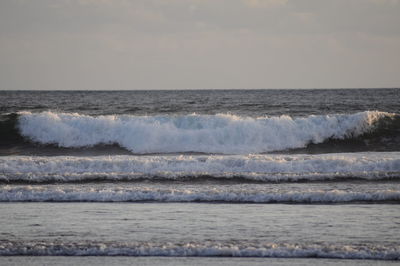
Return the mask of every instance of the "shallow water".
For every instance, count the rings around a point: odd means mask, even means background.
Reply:
[[[152,265],[181,266],[191,265],[198,266],[207,265],[226,266],[246,265],[255,266],[263,265],[280,266],[292,265],[295,266],[306,266],[318,264],[328,265],[343,266],[361,265],[365,266],[397,265],[399,263],[394,261],[352,260],[326,259],[321,260],[313,259],[296,259],[274,258],[233,258],[213,257],[209,258],[185,257],[122,257],[115,256],[109,257],[64,257],[60,256],[54,257],[32,257],[28,256],[22,257],[15,257],[0,257],[0,263],[3,265],[15,266],[24,265],[30,265],[34,266],[39,265],[97,265],[139,265],[143,266]]]
[[[247,256],[347,258],[399,259],[398,245],[399,233],[400,209],[399,205],[374,204],[362,205],[353,204],[345,205],[227,204],[172,203],[164,204],[144,203],[140,204],[82,203],[9,203],[0,205],[2,215],[1,220],[0,239],[8,239],[1,241],[1,255],[50,255],[130,255],[207,256]]]

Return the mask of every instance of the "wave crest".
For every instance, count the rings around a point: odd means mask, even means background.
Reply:
[[[330,139],[339,140],[354,138],[373,132],[382,121],[393,119],[397,116],[389,113],[374,111],[368,111],[347,115],[313,115],[302,118],[293,118],[289,116],[253,118],[222,114],[214,115],[154,116],[112,115],[94,117],[80,114],[47,112],[37,113],[23,112],[19,114],[18,128],[22,136],[36,142],[43,144],[54,144],[58,146],[71,148],[88,147],[103,144],[116,144],[138,154],[157,153],[192,152],[235,154],[259,153],[299,148],[303,148],[310,144],[322,143]]]

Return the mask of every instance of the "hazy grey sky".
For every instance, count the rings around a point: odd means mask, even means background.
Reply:
[[[131,0],[0,0],[0,71],[1,89],[123,89],[284,88],[373,87],[400,87],[400,0]]]

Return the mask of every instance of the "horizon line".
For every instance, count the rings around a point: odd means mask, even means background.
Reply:
[[[196,88],[174,89],[159,89],[161,88],[155,89],[0,89],[0,91],[109,91],[107,92],[114,91],[214,91],[243,90],[253,90],[251,91],[260,90],[354,90],[377,89],[400,89],[400,85],[399,87],[337,87],[327,88],[329,87],[323,88],[228,88],[200,88],[202,89]]]

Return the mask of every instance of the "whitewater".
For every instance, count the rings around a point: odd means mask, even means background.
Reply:
[[[125,155],[80,157],[76,156],[54,156],[50,157],[32,156],[6,156],[0,157],[0,181],[9,182],[63,182],[108,180],[112,181],[125,180],[141,180],[148,179],[165,180],[194,179],[202,177],[221,179],[241,178],[245,180],[270,182],[297,181],[315,181],[349,179],[377,180],[388,179],[399,180],[400,166],[400,152],[374,153],[374,152],[365,153],[306,155],[299,154],[289,155],[192,155],[129,156]]]
[[[76,113],[63,113],[47,112],[37,113],[25,112],[19,113],[18,128],[21,135],[30,140],[42,144],[54,144],[61,147],[75,148],[92,146],[102,144],[116,144],[134,153],[158,153],[191,152],[234,154],[259,153],[306,147],[310,143],[317,144],[332,139],[338,139],[355,138],[373,131],[378,127],[378,122],[387,119],[394,119],[395,114],[375,111],[368,111],[347,115],[315,115],[295,118],[285,115],[277,117],[261,117],[253,118],[226,114],[206,115],[162,116],[141,116],[123,115],[93,116],[83,115]]]
[[[293,90],[159,91],[119,91],[107,92],[85,91],[0,91],[0,254],[0,264],[9,262],[49,264],[53,255],[58,263],[64,257],[88,257],[121,260],[123,255],[138,261],[146,258],[150,264],[164,264],[169,258],[173,266],[179,257],[190,265],[189,257],[196,257],[211,264],[250,264],[256,260],[264,265],[283,257],[282,264],[315,264],[339,262],[345,265],[373,263],[379,259],[384,265],[400,260],[399,224],[400,200],[400,89],[360,90]],[[233,256],[242,258],[235,262]]]
[[[194,242],[176,244],[168,243],[153,243],[149,242],[126,244],[104,243],[63,243],[65,244],[43,242],[23,244],[10,242],[0,242],[0,246],[4,247],[0,251],[0,255],[51,256],[138,256],[199,257],[263,257],[286,258],[323,258],[352,259],[396,260],[400,260],[400,251],[398,247],[392,246],[381,246],[377,247],[369,246],[349,246],[321,245],[311,244],[307,245],[279,243],[267,243],[263,244],[255,243],[244,243],[240,244],[224,243],[192,243]]]
[[[23,186],[9,185],[0,189],[0,202],[212,202],[219,203],[223,202],[232,203],[322,203],[328,204],[335,203],[350,203],[354,202],[359,203],[396,203],[400,202],[400,189],[398,186],[390,188],[383,188],[379,189],[368,186],[358,191],[349,191],[344,188],[336,189],[308,189],[296,187],[291,190],[277,189],[272,189],[268,187],[253,185],[252,187],[234,186],[236,185],[226,186],[211,185],[196,187],[179,186],[163,188],[151,186],[121,186],[115,187],[111,184],[106,187],[97,185],[89,187],[85,186],[75,187],[65,187],[44,185],[40,186]]]

